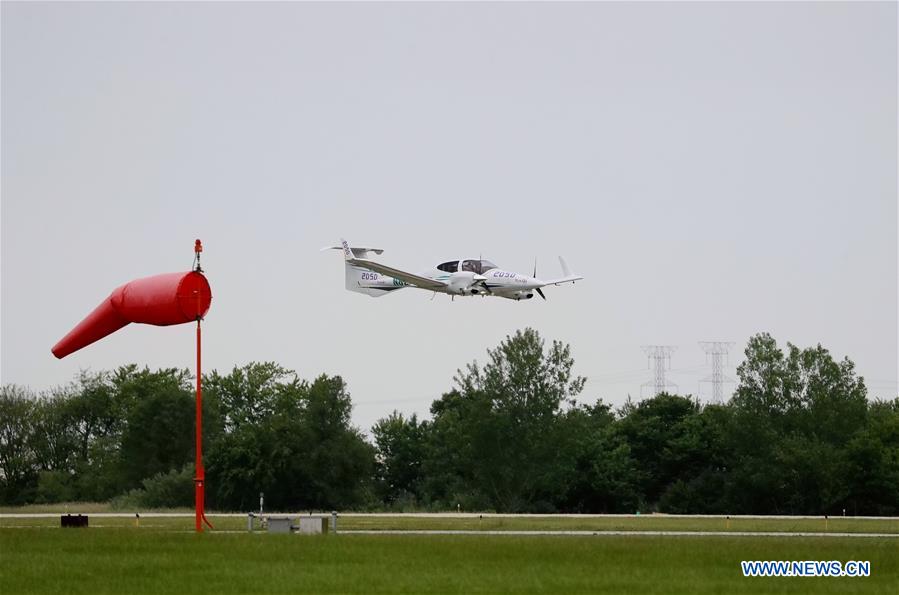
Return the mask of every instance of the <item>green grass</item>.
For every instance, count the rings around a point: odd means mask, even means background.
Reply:
[[[193,534],[193,517],[142,517],[138,527],[135,518],[101,517],[96,513],[111,511],[102,505],[73,504],[3,511],[60,514],[60,509],[91,514],[89,529],[60,530],[58,517],[16,519],[0,513],[0,593],[192,593],[381,592],[737,592],[880,592],[899,593],[899,538],[873,538],[582,536],[476,536],[348,535],[313,537],[290,535],[246,534],[246,517],[211,517],[219,533]],[[876,520],[851,518],[809,519],[696,518],[659,515],[616,517],[414,517],[406,515],[375,517],[344,515],[339,520],[339,529],[594,530],[837,532],[899,533],[899,519]],[[743,578],[740,572],[739,560],[871,560],[871,578]]]
[[[184,593],[407,592],[545,592],[754,593],[758,592],[861,593],[896,593],[899,588],[899,541],[891,538],[669,537],[578,537],[337,535],[317,536],[251,534],[196,534],[138,529],[52,529],[0,528],[0,593]],[[871,560],[871,578],[743,578],[740,571],[741,559],[778,560]]]

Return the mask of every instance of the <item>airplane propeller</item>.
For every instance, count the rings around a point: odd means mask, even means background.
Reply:
[[[544,301],[546,298],[540,287],[536,287],[536,291]],[[533,278],[536,279],[537,271],[537,260],[535,256]]]

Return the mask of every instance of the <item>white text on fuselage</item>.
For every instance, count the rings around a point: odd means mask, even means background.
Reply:
[[[495,271],[492,273],[492,277],[497,278],[508,278],[511,282],[520,284],[524,284],[527,282],[525,278],[518,276],[516,273],[503,271]]]

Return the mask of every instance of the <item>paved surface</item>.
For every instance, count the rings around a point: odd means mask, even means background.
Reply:
[[[472,531],[464,530],[339,530],[337,534],[359,534],[374,535],[378,534],[401,535],[490,535],[523,536],[538,535],[555,536],[719,536],[760,537],[853,537],[876,538],[899,538],[899,534],[881,533],[789,532],[709,531],[625,531],[603,530],[594,531],[584,530],[571,531],[507,530]]]
[[[461,519],[484,518],[552,518],[563,519],[618,518],[674,518],[741,519],[824,519],[824,516],[758,515],[671,515],[658,513],[641,515],[637,514],[525,514],[449,512],[435,513],[359,513],[338,511],[340,518],[454,518]],[[114,518],[129,518],[134,516],[135,512],[140,512],[141,516],[149,518],[156,517],[163,518],[194,517],[195,512],[171,513],[142,512],[138,511],[109,513],[105,512],[84,512],[76,509],[69,511],[61,511],[45,513],[0,513],[0,518],[51,518],[66,514],[87,514],[91,516]],[[853,516],[849,517],[833,516],[830,519],[875,520],[898,521],[899,517],[877,516]],[[264,513],[264,516],[310,516],[309,512],[291,512],[273,511]],[[248,513],[207,513],[206,517],[246,517]],[[311,516],[330,516],[331,512],[314,512]]]

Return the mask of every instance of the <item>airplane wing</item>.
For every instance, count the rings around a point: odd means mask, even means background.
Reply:
[[[545,285],[560,285],[566,283],[578,281],[583,279],[583,276],[572,275],[566,277],[545,281],[544,280]]]
[[[435,290],[446,288],[446,283],[390,267],[377,262],[362,258],[356,258],[352,250],[344,240],[342,241],[345,257],[345,261],[349,264],[369,269],[376,272],[398,279],[416,287]]]
[[[443,282],[403,271],[366,259],[353,258],[346,261],[350,264],[366,268],[403,281],[414,286],[426,289],[443,289],[447,285]]]

